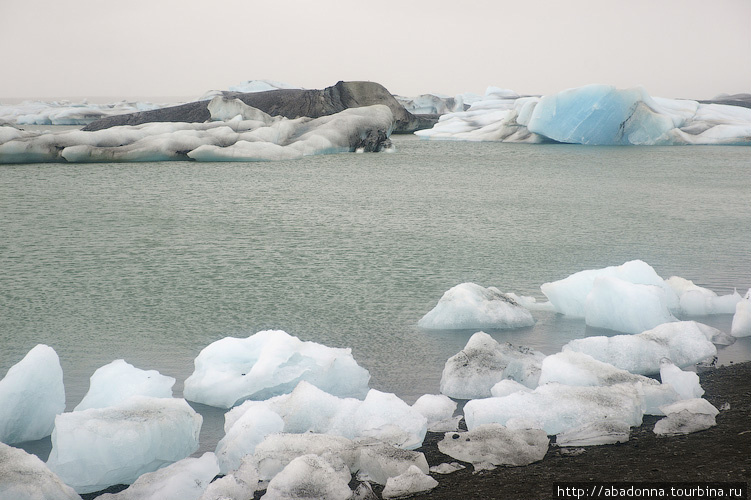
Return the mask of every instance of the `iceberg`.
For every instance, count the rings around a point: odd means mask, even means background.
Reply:
[[[256,448],[267,436],[280,432],[284,429],[284,422],[278,414],[265,407],[259,406],[250,408],[234,421],[225,421],[225,435],[218,443],[215,451],[221,472],[225,474],[239,468],[244,456],[254,453]]]
[[[214,453],[206,453],[198,458],[186,458],[153,472],[143,474],[131,485],[121,492],[114,494],[107,493],[96,497],[100,500],[198,500],[203,494],[219,471]]]
[[[478,426],[467,432],[448,432],[438,444],[439,451],[460,461],[472,463],[476,471],[492,469],[499,465],[514,466],[521,466],[542,460],[548,451],[549,441],[546,433],[539,429],[509,429],[500,424],[492,423]]]
[[[441,377],[440,392],[449,397],[459,399],[469,399],[487,397],[491,395],[491,388],[502,379],[511,379],[531,388],[537,387],[542,362],[544,354],[524,346],[516,347],[508,343],[500,344],[485,332],[476,332],[469,340],[464,349],[447,360]]]
[[[562,351],[575,351],[585,353],[596,359],[632,373],[646,375],[659,373],[662,359],[667,358],[680,368],[692,365],[717,354],[717,349],[697,323],[692,321],[684,321],[662,324],[652,329],[635,335],[617,335],[612,337],[596,336],[573,340],[563,346]]]
[[[388,106],[382,105],[346,109],[338,113],[318,118],[303,117],[292,119],[270,116],[241,102],[217,96],[209,106],[215,109],[215,120],[201,123],[169,122],[155,122],[132,126],[124,125],[95,131],[73,130],[55,133],[24,131],[21,135],[4,133],[0,135],[10,139],[0,144],[0,163],[72,162],[125,162],[185,160],[210,161],[269,161],[301,158],[310,155],[361,151],[380,151],[391,147],[389,137],[393,128],[393,114]],[[244,111],[234,114],[232,119],[222,120],[233,106]],[[253,115],[251,120],[242,118]]]
[[[11,367],[0,382],[0,442],[11,444],[40,439],[52,433],[56,416],[65,410],[65,395],[62,369],[57,355],[53,348],[43,344],[39,344],[30,350],[23,359]]]
[[[684,315],[693,316],[702,316],[716,314],[733,314],[735,310],[736,304],[743,298],[736,292],[732,294],[721,296],[709,289],[695,285],[692,281],[679,277],[674,276],[667,279],[666,282],[675,292],[679,296],[680,310]]]
[[[518,142],[556,142],[591,145],[665,145],[718,144],[751,145],[751,110],[744,107],[687,100],[651,97],[643,87],[619,89],[609,85],[592,84],[541,97],[519,97],[510,93],[503,97],[489,92],[480,100],[473,103],[468,110],[444,114],[432,129],[414,132],[421,138],[439,140],[495,141]]]
[[[36,456],[19,449],[0,442],[0,498],[11,500],[80,500],[80,496],[71,487],[67,485],[55,474]]]
[[[495,329],[516,328],[534,325],[534,319],[529,311],[493,287],[485,288],[474,283],[463,283],[452,288],[444,293],[436,306],[422,318],[418,321],[418,326],[427,329]]]
[[[531,422],[540,422],[547,435],[552,435],[573,429],[592,422],[603,420],[620,420],[631,426],[640,426],[646,405],[643,393],[637,384],[617,384],[610,386],[590,386],[586,387],[570,386],[554,383],[549,383],[538,387],[532,392],[517,392],[504,397],[495,397],[471,400],[464,407],[465,421],[470,431],[485,424],[494,423],[504,425],[511,419],[520,419]]]
[[[359,480],[372,482],[382,485],[386,485],[389,479],[407,473],[411,468],[416,468],[422,473],[426,475],[429,471],[428,463],[423,453],[415,451],[401,449],[380,441],[366,438],[355,441],[359,453],[354,468],[359,471],[357,475]]]
[[[661,408],[665,415],[667,416],[656,423],[653,432],[658,435],[663,436],[671,436],[687,434],[704,430],[716,425],[715,417],[720,412],[710,403],[704,399],[699,398],[683,400]]]
[[[731,326],[731,334],[735,337],[742,337],[751,336],[751,289],[742,300],[737,303]]]
[[[79,411],[91,408],[102,408],[118,404],[133,396],[138,395],[161,398],[172,398],[172,387],[175,382],[174,378],[162,375],[157,370],[141,370],[120,359],[112,362],[96,370],[90,380],[90,386],[89,390],[81,402],[73,410]]]
[[[260,443],[256,447],[253,453],[245,456],[242,461],[250,460],[254,464],[258,472],[258,476],[261,481],[268,481],[272,479],[297,457],[311,454],[324,457],[337,456],[353,471],[357,470],[356,466],[358,451],[353,441],[344,437],[310,432],[301,434],[281,433],[270,434]]]
[[[208,500],[247,499],[253,498],[255,493],[258,488],[259,476],[257,469],[255,467],[252,456],[245,456],[239,467],[231,473],[215,480],[209,484],[199,500]]]
[[[681,399],[690,399],[699,398],[705,393],[700,384],[699,376],[695,372],[684,371],[679,368],[668,359],[665,358],[661,360],[660,373],[660,377],[663,384],[668,384],[677,392]]]
[[[185,382],[184,394],[186,399],[211,406],[230,408],[248,399],[261,400],[290,392],[302,381],[306,381],[332,395],[344,397],[364,397],[368,391],[369,373],[354,360],[350,349],[332,348],[312,342],[305,342],[280,330],[265,330],[244,339],[229,337],[217,341],[204,348],[195,360],[195,370]]]
[[[559,433],[556,437],[556,445],[562,447],[598,446],[598,445],[622,443],[628,441],[630,436],[630,425],[624,422],[615,420],[602,420],[588,423],[576,428]]]
[[[391,499],[402,498],[429,491],[438,486],[438,482],[415,466],[411,466],[405,473],[395,477],[389,478],[382,493],[382,498],[387,499]]]
[[[266,493],[263,497],[266,500],[294,500],[304,498],[315,498],[335,500],[350,500],[352,492],[348,485],[351,477],[348,469],[339,463],[332,464],[330,460],[313,454],[309,454],[294,459],[278,474],[270,481]]]
[[[0,125],[4,122],[13,125],[86,125],[104,117],[157,109],[169,105],[145,102],[125,101],[114,103],[100,104],[90,103],[86,100],[79,102],[73,102],[66,100],[56,101],[26,101],[12,105],[0,105]]]
[[[432,432],[443,432],[457,429],[461,416],[453,416],[458,404],[448,397],[444,395],[439,395],[425,394],[419,398],[411,407],[424,416],[425,416],[428,422],[428,430]]]
[[[88,493],[101,490],[115,484],[131,484],[144,474],[186,458],[198,449],[198,440],[202,419],[183,399],[152,398],[143,396],[134,396],[120,404],[101,409],[92,409],[61,414],[55,420],[55,428],[52,434],[52,448],[47,464],[65,483],[71,486],[79,493]]]
[[[670,312],[679,309],[679,301],[678,297],[671,287],[661,278],[651,266],[640,260],[633,260],[618,266],[613,266],[600,269],[585,270],[573,274],[561,280],[541,285],[541,289],[559,313],[573,317],[586,318],[588,310],[588,298],[594,287],[597,279],[605,277],[614,278],[628,283],[644,285],[652,285],[664,290],[665,304]],[[616,304],[620,301],[626,301],[630,298],[628,293],[632,290],[625,287],[626,296],[621,296],[617,287],[606,287],[609,283],[605,282],[599,298],[593,302],[599,309],[590,313],[592,316],[607,317],[608,312],[615,311]],[[608,310],[606,300],[612,301],[613,306]],[[611,291],[607,288],[616,288]],[[643,294],[637,293],[637,297]]]

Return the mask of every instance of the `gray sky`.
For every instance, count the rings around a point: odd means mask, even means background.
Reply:
[[[642,84],[652,96],[708,98],[720,93],[751,92],[751,0],[519,0],[513,1],[383,0],[375,2],[347,0],[0,0],[0,98],[75,96],[194,96],[252,79],[272,79],[309,88],[321,88],[343,80],[373,80],[397,94],[483,92],[488,85],[512,89],[520,93],[547,94],[590,83],[607,83],[623,88]]]

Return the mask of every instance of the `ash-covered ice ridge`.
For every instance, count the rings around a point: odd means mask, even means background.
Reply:
[[[550,142],[596,145],[751,145],[751,109],[740,106],[650,96],[643,87],[620,89],[609,85],[593,84],[543,96],[521,97],[510,91],[499,92],[497,88],[489,88],[482,99],[472,103],[467,110],[459,110],[444,114],[433,128],[415,132],[420,138],[436,140],[492,141],[535,143]]]

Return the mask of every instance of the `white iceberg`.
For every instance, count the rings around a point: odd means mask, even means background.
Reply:
[[[359,451],[353,441],[341,436],[309,432],[301,434],[281,433],[270,434],[258,444],[251,455],[246,455],[243,460],[252,460],[258,472],[258,476],[261,481],[271,480],[293,460],[301,456],[311,454],[325,457],[336,455],[353,471],[357,471],[356,464],[358,459]]]
[[[661,360],[660,373],[661,383],[670,385],[679,395],[681,399],[688,399],[699,398],[705,393],[700,384],[699,376],[695,372],[684,371],[679,368],[670,360],[666,358]]]
[[[437,486],[438,482],[415,466],[411,466],[409,470],[398,476],[389,478],[382,493],[383,499],[389,499],[402,498],[429,491]]]
[[[198,458],[186,458],[153,472],[143,474],[131,485],[127,489],[115,494],[104,494],[96,497],[100,500],[198,500],[203,494],[211,482],[219,472],[214,453],[206,453]]]
[[[700,316],[716,314],[732,314],[735,310],[736,305],[742,298],[736,291],[732,294],[721,296],[709,289],[695,285],[692,281],[679,277],[674,276],[667,279],[666,281],[679,297],[681,311],[684,315],[693,316]]]
[[[520,419],[531,422],[539,422],[548,435],[554,435],[598,420],[620,420],[631,426],[640,426],[646,406],[643,393],[637,384],[618,384],[610,386],[592,386],[584,387],[550,383],[540,386],[532,392],[517,392],[504,397],[494,397],[469,401],[464,408],[465,420],[469,431],[486,424],[493,423],[504,425],[511,419]]]
[[[185,160],[210,161],[269,161],[301,158],[309,155],[353,152],[359,149],[379,151],[390,147],[389,137],[393,128],[394,118],[389,106],[378,105],[346,109],[338,113],[313,119],[306,117],[291,119],[270,116],[239,101],[217,96],[218,105],[212,107],[218,118],[226,118],[227,109],[242,109],[232,119],[202,123],[156,122],[133,126],[118,126],[96,131],[71,130],[55,133],[24,131],[19,137],[14,134],[0,134],[0,138],[10,139],[0,144],[0,163],[79,162],[125,162]]]
[[[510,344],[500,344],[485,332],[476,332],[469,340],[464,349],[447,360],[442,375],[440,386],[441,393],[452,398],[461,399],[470,399],[490,396],[492,387],[501,380],[509,378],[531,388],[537,387],[542,361],[546,355],[523,346],[517,347]]]
[[[199,500],[228,500],[249,499],[253,497],[259,485],[259,475],[254,463],[252,456],[245,456],[239,467],[231,473],[215,480],[210,483]]]
[[[0,382],[0,442],[11,444],[40,439],[51,434],[54,426],[56,416],[65,410],[65,395],[62,370],[56,351],[47,345],[39,344],[30,350],[23,359],[11,367]]]
[[[90,103],[86,100],[79,102],[72,102],[68,100],[58,100],[56,101],[24,101],[18,104],[0,104],[0,123],[4,122],[17,125],[85,125],[104,117],[150,110],[170,105],[135,101],[124,101],[102,104]]]
[[[731,326],[731,334],[735,337],[742,337],[751,336],[751,290],[749,290],[744,299],[737,303]]]
[[[266,500],[298,500],[304,498],[315,498],[331,500],[349,500],[353,494],[348,485],[351,478],[349,471],[346,467],[339,467],[340,464],[333,464],[328,460],[315,454],[309,454],[294,459],[278,474],[270,481],[266,493],[262,498]]]
[[[467,432],[448,432],[438,444],[439,451],[460,461],[472,463],[476,470],[492,469],[499,465],[516,466],[523,466],[543,459],[548,450],[549,440],[546,433],[539,429],[509,429],[502,425],[492,423],[475,427]]]
[[[653,432],[658,435],[663,436],[671,436],[687,434],[704,430],[716,425],[716,416],[719,412],[713,405],[704,399],[698,398],[681,401],[662,407],[662,410],[667,416],[656,423]]]
[[[244,412],[239,418],[231,421],[231,426],[225,421],[225,435],[218,443],[215,451],[221,472],[225,474],[238,468],[242,462],[244,456],[254,453],[257,445],[261,443],[267,436],[280,432],[284,429],[284,422],[278,414],[263,406],[255,406]]]
[[[463,283],[457,285],[445,292],[435,307],[418,321],[418,326],[427,329],[499,329],[516,328],[534,325],[534,320],[530,312],[494,287],[486,288],[474,283]]]
[[[157,370],[142,370],[137,368],[121,359],[97,369],[91,377],[89,390],[81,402],[73,410],[79,411],[91,408],[102,408],[118,404],[133,396],[138,395],[161,398],[173,398],[172,387],[175,382],[174,378],[162,375]]]
[[[290,392],[302,381],[306,381],[333,395],[344,397],[364,397],[368,390],[369,373],[354,360],[350,349],[332,348],[312,342],[305,342],[280,330],[265,330],[244,339],[228,337],[217,341],[204,348],[195,360],[195,371],[185,382],[185,399],[213,406],[229,408],[249,399],[265,399]]]
[[[11,500],[80,500],[80,496],[71,487],[67,485],[42,462],[37,456],[27,453],[23,450],[15,448],[0,442],[0,498]]]
[[[370,439],[360,439],[355,442],[358,451],[357,460],[354,467],[358,472],[357,476],[360,481],[370,481],[382,485],[386,485],[389,478],[395,477],[405,473],[413,467],[417,467],[424,474],[429,473],[429,466],[423,453],[415,451],[401,449],[381,441]]]
[[[511,379],[503,379],[494,385],[491,389],[491,396],[496,397],[501,397],[518,392],[532,392],[532,389]],[[545,362],[543,359],[543,368]]]
[[[585,321],[587,325],[627,333],[639,333],[666,322],[677,321],[668,308],[668,300],[665,289],[655,285],[635,284],[615,277],[600,276],[595,279],[591,290],[585,299]]]
[[[692,365],[717,354],[717,349],[696,322],[690,321],[665,323],[645,332],[634,335],[618,335],[611,337],[598,336],[572,340],[562,347],[564,351],[569,350],[586,353],[596,359],[632,373],[645,375],[658,373],[660,369],[660,361],[666,357],[681,368]]]
[[[187,457],[198,449],[198,437],[203,419],[182,399],[151,398],[142,396],[135,396],[120,404],[101,409],[92,409],[59,415],[55,420],[55,428],[52,434],[52,448],[47,464],[67,484],[71,486],[79,493],[87,493],[101,490],[115,484],[131,484],[144,473],[151,472]]]
[[[751,135],[751,110],[743,107],[715,104],[703,104],[696,101],[652,97],[642,88],[618,89],[608,85],[593,84],[566,90],[542,97],[520,97],[510,94],[502,97],[491,94],[476,102],[466,111],[445,114],[432,129],[415,133],[422,138],[431,139],[479,141],[533,142],[552,141],[592,145],[673,145],[696,144],[749,144]]]
[[[600,269],[585,270],[573,274],[561,280],[541,285],[541,289],[559,313],[572,317],[587,318],[587,299],[594,286],[597,279],[603,277],[615,278],[629,283],[643,285],[653,285],[665,291],[665,299],[668,310],[673,311],[678,309],[679,305],[678,297],[671,287],[661,278],[651,266],[640,260],[633,260],[618,266],[613,266]],[[606,295],[614,302],[619,300],[617,293]],[[607,315],[608,311],[601,311],[598,315]]]
[[[425,416],[428,422],[428,430],[434,432],[442,432],[456,430],[461,416],[453,416],[458,404],[444,395],[439,395],[425,394],[419,398],[411,407],[424,416]]]

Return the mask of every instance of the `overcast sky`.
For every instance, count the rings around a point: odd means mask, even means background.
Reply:
[[[322,88],[342,80],[369,80],[379,82],[396,94],[483,92],[489,84],[528,94],[546,94],[590,83],[607,83],[623,88],[642,84],[652,96],[708,98],[720,93],[751,92],[751,0],[519,0],[513,1],[384,0],[368,2],[345,0],[0,0],[0,98],[80,96],[193,96],[253,79],[271,79],[310,88]]]

